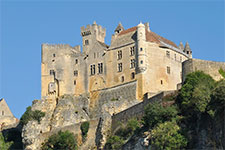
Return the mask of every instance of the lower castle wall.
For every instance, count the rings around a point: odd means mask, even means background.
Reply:
[[[223,77],[218,73],[220,72],[218,72],[221,67],[224,71],[225,69],[225,63],[223,62],[208,61],[204,60],[196,59],[190,59],[182,63],[182,82],[186,81],[185,80],[186,75],[192,72],[197,71],[202,71],[210,75],[213,79],[218,80],[222,79]]]

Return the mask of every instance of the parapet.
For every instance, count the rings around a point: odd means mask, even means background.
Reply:
[[[100,25],[97,25],[95,21],[91,26],[90,24],[85,27],[86,26],[82,26],[81,29],[81,35],[84,36],[92,34],[95,34],[94,30],[95,32],[96,30],[96,34],[103,34],[105,37],[106,31],[107,30]]]

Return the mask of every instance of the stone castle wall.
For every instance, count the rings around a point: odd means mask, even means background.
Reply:
[[[219,71],[219,70],[221,67],[224,71],[225,69],[225,63],[223,62],[208,61],[204,60],[196,59],[190,59],[182,63],[182,80],[184,83],[186,75],[192,72],[197,71],[202,71],[208,74],[214,78],[212,79],[219,80],[223,78],[220,74]]]
[[[116,114],[112,116],[112,132],[115,131],[118,126],[120,126],[120,123],[126,123],[129,119],[134,118],[141,119],[144,114],[144,109],[148,104],[158,102],[162,102],[163,97],[169,94],[171,94],[175,92],[176,91],[166,91],[156,94],[156,95],[149,98],[148,99],[148,95],[146,93],[144,101],[137,104],[127,109]]]

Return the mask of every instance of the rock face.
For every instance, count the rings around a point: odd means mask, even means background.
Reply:
[[[96,149],[94,148],[102,149],[105,143],[106,143],[106,139],[109,134],[111,127],[111,115],[119,112],[139,102],[140,101],[134,100],[119,99],[115,101],[110,100],[106,101],[103,105],[95,105],[94,108],[90,109],[89,101],[89,95],[83,95],[76,97],[69,95],[65,95],[57,99],[53,99],[37,100],[33,101],[32,107],[32,111],[39,110],[45,112],[45,116],[41,120],[39,124],[37,121],[30,121],[23,127],[22,132],[23,143],[26,150],[39,150],[43,142],[51,135],[61,130],[68,130],[75,134],[81,135],[80,126],[81,122],[88,121],[90,122],[90,127],[88,133],[86,142],[82,143],[82,141],[79,149]],[[100,110],[97,115],[92,115],[96,110]]]

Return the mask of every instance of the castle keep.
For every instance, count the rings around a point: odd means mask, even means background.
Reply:
[[[82,52],[80,46],[72,47],[68,45],[56,45],[42,44],[42,71],[41,75],[42,85],[42,98],[55,98],[67,94],[78,96],[82,94],[112,88],[129,83],[134,82],[136,85],[136,99],[142,100],[145,93],[149,93],[153,94],[160,91],[175,90],[177,89],[177,85],[182,82],[182,62],[192,57],[192,52],[187,42],[184,48],[182,42],[179,47],[173,42],[158,35],[151,30],[148,23],[143,24],[141,23],[134,27],[125,30],[121,23],[117,26],[111,39],[111,43],[109,46],[105,44],[104,40],[106,33],[106,29],[94,22],[92,25],[88,25],[85,27],[81,27],[82,45]]]

